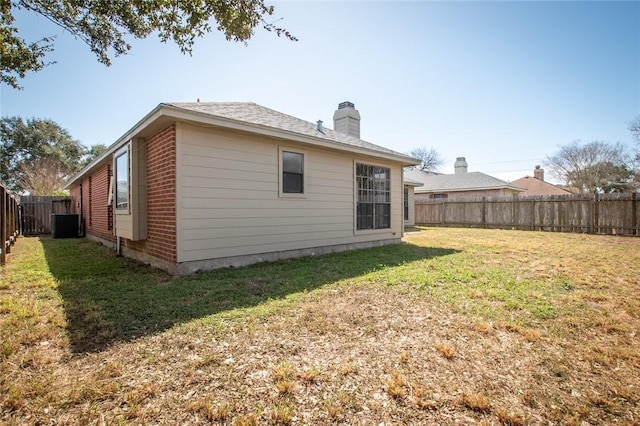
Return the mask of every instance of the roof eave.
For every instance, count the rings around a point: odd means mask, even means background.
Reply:
[[[112,144],[101,154],[85,167],[77,174],[65,182],[65,189],[69,189],[73,185],[82,178],[83,175],[100,164],[109,157],[123,145],[147,127],[152,123],[162,116],[161,111],[163,107],[163,104],[159,104]]]
[[[193,121],[194,116],[199,118],[198,123],[205,124],[258,134],[283,139],[290,140],[306,144],[355,153],[363,155],[373,156],[399,162],[404,166],[416,165],[420,163],[420,160],[404,155],[396,155],[362,147],[358,147],[334,140],[327,140],[323,138],[315,137],[284,129],[280,129],[269,126],[223,117],[200,111],[188,110],[170,105],[164,105],[165,108],[171,110],[175,113],[175,117],[187,121]]]
[[[189,110],[167,104],[161,103],[146,115],[95,159],[78,173],[66,182],[64,189],[68,189],[77,182],[89,171],[104,161],[125,143],[140,134],[158,119],[166,117],[176,121],[196,122],[196,123],[248,132],[283,139],[291,140],[301,143],[349,152],[361,155],[370,156],[398,162],[405,166],[418,165],[420,160],[408,156],[391,154],[362,147],[358,147],[333,140],[329,141],[324,139],[272,127],[214,115],[204,112]]]
[[[419,193],[438,192],[458,192],[475,191],[490,190],[505,189],[509,189],[520,192],[526,191],[526,189],[508,185],[504,186],[500,186],[480,187],[458,188],[421,188],[421,190],[415,190]]]

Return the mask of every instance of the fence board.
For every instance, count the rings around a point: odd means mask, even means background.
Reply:
[[[19,234],[19,203],[16,197],[12,195],[6,186],[0,181],[0,265],[4,265],[6,261],[6,256],[11,250],[12,245],[15,244]]]
[[[51,214],[68,214],[72,213],[72,201],[70,197],[56,196],[21,196],[22,222],[22,233],[25,235],[38,235],[51,233]]]
[[[462,198],[430,200],[416,200],[415,211],[416,224],[435,226],[447,226],[503,228],[557,232],[590,233],[638,236],[640,227],[640,208],[637,193],[624,193],[620,194],[593,194],[527,197],[504,197]]]

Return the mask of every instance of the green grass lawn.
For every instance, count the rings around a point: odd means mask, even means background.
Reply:
[[[399,245],[175,277],[117,256],[106,248],[85,239],[20,238],[0,275],[1,403],[0,422],[11,424],[58,423],[107,424],[328,424],[453,424],[457,423],[512,424],[631,424],[640,418],[640,343],[640,239],[517,231],[431,228],[409,233]]]

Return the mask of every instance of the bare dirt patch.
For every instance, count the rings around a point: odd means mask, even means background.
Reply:
[[[640,262],[637,239],[482,230],[430,229],[411,234],[407,241],[419,247],[448,248],[447,256],[416,259],[351,275],[314,288],[272,298],[271,281],[280,286],[296,277],[288,275],[260,278],[263,268],[247,279],[232,275],[253,299],[257,281],[264,300],[226,310],[214,309],[210,315],[191,315],[163,330],[138,335],[135,340],[115,339],[101,351],[72,352],[65,322],[65,301],[56,291],[57,281],[49,275],[7,268],[3,275],[1,322],[3,340],[0,421],[7,424],[343,424],[363,425],[378,424],[634,424],[640,420],[639,291]],[[206,282],[204,289],[175,297],[178,308],[211,296],[211,283],[221,283],[222,274],[194,278]],[[16,246],[14,258],[37,263],[37,244],[30,246],[26,239]],[[294,264],[298,274],[312,274],[315,262]],[[102,313],[94,318],[109,332],[108,313]],[[383,248],[380,259],[401,255],[392,248]],[[358,262],[352,257],[332,258],[331,262]],[[369,259],[378,252],[365,252]]]

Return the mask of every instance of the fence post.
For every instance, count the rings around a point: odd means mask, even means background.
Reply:
[[[482,227],[485,228],[486,228],[486,197],[482,197],[482,215],[481,219]]]
[[[0,215],[1,213],[0,222],[0,241],[2,245],[1,247],[0,260],[0,265],[4,265],[6,261],[6,226],[7,222],[6,213],[6,196],[7,192],[5,186],[0,184]]]
[[[442,205],[442,216],[441,220],[443,225],[446,224],[446,200],[443,200]]]
[[[637,192],[633,192],[632,194],[631,201],[631,217],[632,235],[634,236],[638,236],[638,229],[637,206]]]
[[[531,212],[531,221],[530,230],[535,230],[535,199],[536,198],[532,199]]]
[[[600,230],[600,221],[599,216],[600,203],[598,193],[594,193],[594,232],[599,234]]]
[[[516,218],[517,212],[516,199],[517,195],[514,194],[511,201],[512,209],[512,216],[513,228],[517,229],[518,224],[517,217]]]

